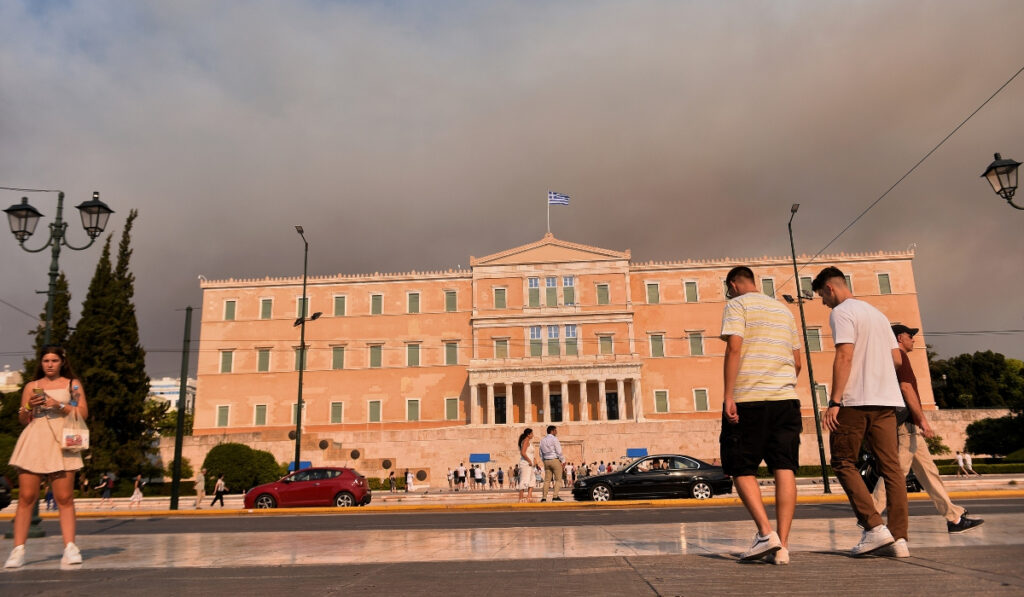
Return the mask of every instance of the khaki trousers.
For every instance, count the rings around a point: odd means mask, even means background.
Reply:
[[[547,499],[549,484],[553,486],[553,499],[558,497],[559,488],[561,484],[562,476],[562,464],[558,459],[543,460],[544,470],[544,479],[542,495],[542,499]]]
[[[872,498],[858,470],[858,458],[862,442],[866,440],[877,461],[877,465],[887,491],[888,528],[895,539],[908,539],[908,506],[905,479],[901,473],[898,454],[896,417],[893,408],[878,406],[841,407],[837,416],[839,425],[830,435],[831,465],[846,494],[859,522],[867,529],[871,529],[883,523],[882,517],[876,509]]]
[[[933,502],[937,510],[947,521],[957,523],[964,512],[963,508],[952,503],[942,482],[937,467],[934,463],[924,437],[919,434],[917,426],[908,422],[899,426],[898,435],[900,469],[904,477],[912,468],[918,480]],[[884,510],[886,498],[884,483],[877,483],[873,495],[875,509],[879,512]]]

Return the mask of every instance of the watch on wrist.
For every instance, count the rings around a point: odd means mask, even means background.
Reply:
[[[842,404],[838,402],[830,401],[829,401],[827,407],[830,408],[834,407],[841,408]]]

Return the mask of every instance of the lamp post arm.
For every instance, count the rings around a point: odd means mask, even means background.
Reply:
[[[89,242],[82,246],[75,246],[68,242],[66,235],[65,233],[61,238],[63,245],[73,250],[79,251],[80,250],[84,250],[92,246],[95,242],[97,237],[99,236],[90,238]],[[65,230],[67,226],[65,223]]]
[[[25,246],[24,241],[19,241],[19,246],[25,251],[29,253],[39,253],[54,245],[55,239],[59,239],[55,242],[60,243],[60,239],[63,235],[63,230],[59,231],[54,231],[55,223],[49,224],[50,232],[46,243],[38,248],[34,249],[30,249]]]
[[[1024,206],[1020,206],[1015,204],[1013,201],[1012,197],[1009,199],[1007,199],[1009,205],[1019,210],[1024,210]]]

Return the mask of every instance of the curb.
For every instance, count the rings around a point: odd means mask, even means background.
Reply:
[[[591,509],[604,510],[726,506],[743,505],[738,496],[703,500],[685,499],[641,500],[624,500],[609,502],[513,503],[509,502],[462,504],[408,504],[351,508],[315,507],[261,510],[239,509],[98,511],[94,512],[84,511],[77,512],[77,519],[132,518],[164,517],[168,518],[256,516],[289,516],[307,514],[355,515],[377,513],[441,512],[472,511],[480,512],[495,511],[539,510],[543,511]],[[1024,498],[1024,490],[979,490],[948,493],[951,499]],[[849,501],[844,493],[830,495],[812,496],[799,496],[796,504],[844,504]],[[931,499],[926,493],[920,492],[907,496],[912,501],[923,501]],[[58,512],[41,513],[41,519],[58,520]],[[15,514],[0,514],[0,521],[13,520]],[[775,504],[774,496],[765,495],[764,504]]]

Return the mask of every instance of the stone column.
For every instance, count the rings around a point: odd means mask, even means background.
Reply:
[[[504,383],[505,393],[506,424],[515,424],[514,417],[512,416],[514,413],[513,394],[512,389],[513,387],[511,383]]]
[[[532,421],[532,408],[531,383],[528,381],[523,383],[524,405],[524,423],[529,425]]]
[[[478,413],[479,393],[477,384],[471,384],[470,387],[469,413],[470,417],[470,424],[476,424],[480,423]]]
[[[562,418],[562,422],[567,422],[571,421],[569,410],[568,393],[568,381],[561,381],[561,398]]]
[[[550,384],[548,380],[544,380],[542,388],[543,404],[543,423],[550,423],[551,420],[550,415]]]
[[[624,420],[626,416],[625,408],[624,387],[624,379],[616,379],[618,415],[619,420]]]
[[[633,391],[634,419],[638,422],[644,421],[643,408],[643,401],[641,389],[641,384],[639,378],[633,378],[632,383]]]
[[[587,381],[584,380],[579,381],[580,393],[580,422],[587,422],[589,418],[587,399]]]
[[[598,386],[599,402],[598,409],[599,411],[598,416],[601,421],[608,421],[606,392],[606,383],[604,378],[598,379]]]
[[[494,383],[487,383],[487,425],[495,425],[495,414],[494,410],[495,406],[494,393]]]

